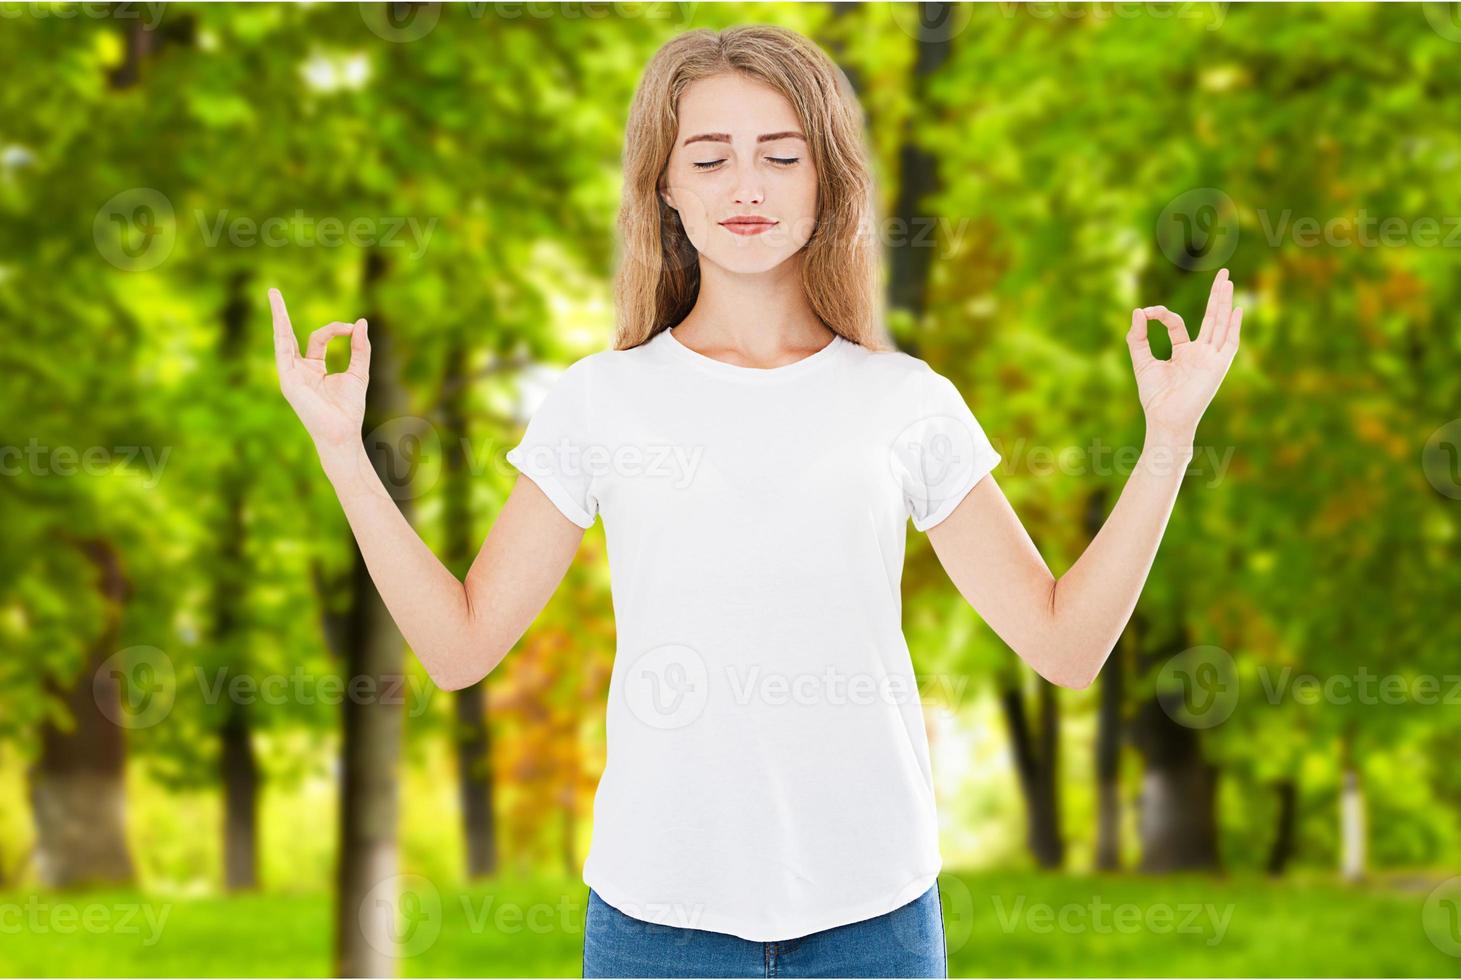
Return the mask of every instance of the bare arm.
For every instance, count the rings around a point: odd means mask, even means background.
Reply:
[[[375,471],[360,438],[368,376],[370,350],[365,321],[327,324],[310,335],[306,357],[301,357],[281,294],[271,289],[276,358],[283,393],[314,439],[321,463],[336,492],[374,584],[402,634],[437,686],[449,690],[467,687],[486,676],[514,646],[557,588],[581,541],[583,529],[565,517],[531,479],[520,476],[493,524],[463,583],[430,551],[400,510]],[[346,372],[326,374],[325,350],[331,336],[351,336],[351,360]]]
[[[489,531],[463,583],[438,559],[411,526],[376,474],[362,445],[357,443],[353,456],[322,459],[374,583],[398,628],[439,688],[452,691],[472,685],[490,673],[518,641],[558,587],[577,550],[585,530],[567,519],[531,479],[520,475]]]
[[[998,636],[1042,677],[1061,686],[1084,689],[1095,678],[1133,612],[1168,521],[1191,450],[1176,452],[1148,441],[1109,518],[1075,564],[1061,578],[1054,577],[992,474],[983,478],[946,519],[927,531],[931,545],[961,595],[976,609]]]
[[[1149,573],[1192,452],[1196,426],[1236,354],[1242,311],[1231,309],[1232,286],[1223,269],[1216,277],[1198,340],[1191,340],[1180,317],[1160,306],[1135,311],[1127,339],[1148,424],[1144,448],[1107,521],[1074,565],[1060,579],[1053,576],[992,474],[981,480],[942,523],[928,529],[929,541],[959,592],[1022,659],[1044,678],[1063,687],[1084,688],[1094,680],[1128,622]],[[1147,317],[1164,322],[1174,343],[1172,359],[1158,362],[1151,354],[1145,331]]]

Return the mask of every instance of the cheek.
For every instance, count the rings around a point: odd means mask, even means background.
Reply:
[[[692,172],[682,165],[673,165],[665,178],[665,186],[673,198],[674,207],[681,213],[683,219],[687,220],[691,214],[705,212],[704,192],[701,186],[705,183],[703,175]]]
[[[799,189],[802,201],[808,211],[815,212],[818,195],[818,175],[814,168],[808,167],[802,173],[802,178]]]
[[[703,228],[709,219],[709,206],[703,188],[682,184],[673,188],[674,201],[682,224],[688,231]]]
[[[815,172],[809,171],[803,173],[792,191],[792,203],[791,208],[794,212],[795,238],[803,244],[812,234],[817,222],[817,212],[819,193],[818,184]]]

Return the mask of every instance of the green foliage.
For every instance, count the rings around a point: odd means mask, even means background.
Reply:
[[[1191,271],[1162,249],[1163,211],[1195,188],[1216,188],[1233,203],[1231,272],[1246,310],[1244,348],[1198,435],[1199,464],[1184,487],[1139,607],[1159,636],[1186,635],[1232,653],[1244,693],[1232,717],[1206,739],[1223,772],[1223,853],[1236,868],[1261,867],[1273,832],[1272,782],[1300,785],[1299,863],[1333,866],[1341,738],[1352,739],[1369,794],[1375,863],[1440,866],[1461,859],[1455,706],[1272,699],[1264,686],[1285,670],[1321,677],[1456,675],[1457,503],[1426,481],[1421,449],[1459,404],[1456,245],[1305,243],[1295,223],[1306,217],[1352,237],[1364,215],[1443,223],[1461,218],[1458,48],[1414,6],[1316,5],[974,6],[922,101],[912,94],[913,36],[891,6],[624,4],[604,19],[579,6],[509,17],[500,4],[448,7],[423,37],[404,41],[374,5],[168,5],[138,60],[136,23],[124,17],[8,15],[0,32],[0,223],[0,445],[46,452],[0,480],[0,733],[21,766],[55,705],[44,684],[76,681],[108,609],[77,540],[104,539],[118,549],[130,587],[118,647],[163,650],[179,683],[165,721],[127,733],[141,792],[209,793],[216,784],[217,728],[226,712],[199,679],[336,674],[325,625],[347,589],[350,535],[309,443],[276,390],[264,290],[280,286],[304,329],[368,312],[391,332],[408,401],[403,414],[469,446],[471,539],[480,542],[513,478],[501,457],[522,422],[517,383],[527,363],[559,365],[607,344],[623,118],[644,61],[684,28],[762,21],[789,24],[835,46],[860,81],[885,202],[895,199],[908,140],[936,154],[943,189],[920,207],[940,222],[927,316],[895,318],[901,342],[956,381],[1005,458],[997,477],[1057,575],[1086,547],[1085,511],[1094,493],[1112,505],[1127,475],[1114,451],[1141,445],[1141,418],[1122,337],[1132,306],[1165,303],[1196,325],[1213,267]],[[510,857],[557,869],[581,856],[613,633],[601,529],[594,530],[561,595],[490,682]],[[1283,930],[1318,928],[1337,941],[1309,952],[1313,972],[1440,970],[1425,946],[1388,944],[1372,933],[1399,900],[1331,890],[1273,891],[1247,880],[1234,886],[1249,938],[1214,951],[1173,951],[1159,938],[1050,945],[1044,938],[984,935],[955,961],[962,971],[1233,972],[1286,970]],[[202,948],[222,929],[260,953],[256,964],[204,960],[184,941],[140,972],[324,971],[322,899],[188,905]],[[972,698],[1015,665],[914,541],[906,581],[908,634],[916,665],[968,680]],[[249,707],[271,792],[290,795],[288,832],[324,779],[319,753],[339,736],[336,708],[290,697]],[[334,823],[319,817],[296,853],[277,823],[262,831],[279,848],[265,876],[325,883]],[[437,771],[453,716],[446,696],[408,714],[410,778]],[[211,819],[145,863],[151,880],[207,881],[198,854],[218,850]],[[523,972],[575,970],[572,936],[511,946]],[[423,476],[412,503],[428,545],[443,541],[443,486]],[[1093,696],[1069,698],[1067,759],[1088,750]],[[1095,810],[1085,783],[1068,795],[1067,833],[1086,847]],[[25,973],[65,962],[33,935],[9,954]],[[411,841],[456,834],[439,813],[407,815]],[[480,951],[442,947],[442,972],[482,973]],[[467,380],[463,429],[446,426],[453,368]],[[1043,472],[1034,452],[1074,449],[1080,470]],[[58,446],[98,460],[76,475],[59,473]],[[1086,884],[1018,879],[1033,895]],[[218,628],[220,596],[236,599],[234,628]],[[0,870],[16,862],[25,841],[0,842]],[[333,244],[325,222],[361,232]],[[1127,761],[1128,804],[1142,775]],[[230,309],[245,330],[230,348]],[[372,255],[386,271],[367,289]]]

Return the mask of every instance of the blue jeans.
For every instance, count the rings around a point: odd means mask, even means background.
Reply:
[[[883,915],[787,940],[760,943],[729,934],[648,922],[629,916],[608,904],[590,887],[585,921],[583,977],[902,977],[947,978],[946,946],[939,889],[936,882],[921,897]]]

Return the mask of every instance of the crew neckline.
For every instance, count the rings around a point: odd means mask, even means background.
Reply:
[[[775,381],[800,375],[829,360],[847,341],[839,334],[834,333],[833,339],[817,351],[787,364],[769,368],[759,368],[733,364],[698,352],[682,343],[672,332],[674,327],[661,331],[665,348],[682,360],[703,370],[727,379],[752,382]]]

